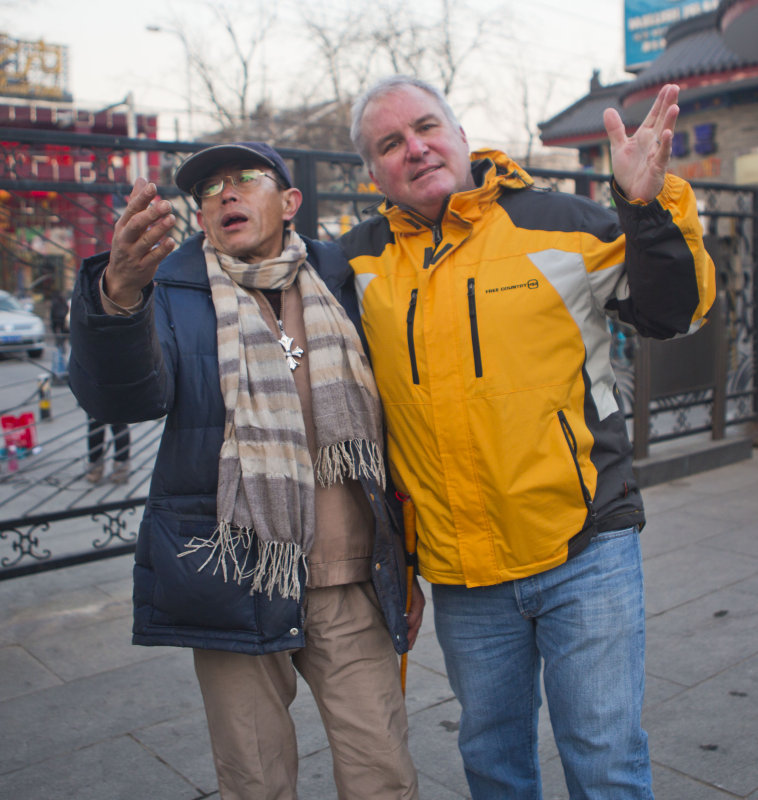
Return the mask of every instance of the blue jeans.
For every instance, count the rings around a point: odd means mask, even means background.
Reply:
[[[452,688],[462,706],[459,744],[473,800],[538,800],[542,797],[537,740],[538,711],[540,704],[540,663],[544,660],[544,684],[552,726],[572,800],[652,800],[648,739],[640,721],[644,687],[644,611],[641,555],[637,528],[598,534],[582,553],[561,566],[531,577],[482,588],[436,584],[432,586],[436,628]]]

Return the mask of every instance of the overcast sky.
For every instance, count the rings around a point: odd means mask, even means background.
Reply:
[[[160,138],[173,139],[177,119],[183,139],[187,132],[187,73],[184,49],[176,34],[148,32],[148,25],[169,28],[179,12],[199,21],[207,11],[207,0],[98,0],[12,0],[0,3],[0,30],[13,37],[69,46],[69,88],[78,107],[97,108],[115,103],[132,91],[138,111],[160,113]],[[513,82],[515,70],[529,76],[530,112],[534,122],[547,119],[586,93],[593,68],[599,69],[604,84],[629,77],[623,70],[623,0],[498,0],[470,0],[465,6],[482,11],[499,5],[510,10],[506,16],[493,14],[492,27],[503,30],[502,56],[511,66],[484,60],[478,68],[483,80],[489,80],[488,103],[478,101],[471,107],[454,94],[452,99],[473,146],[488,144],[513,149],[524,143],[523,122],[514,122],[523,105],[518,84]],[[297,60],[303,48],[284,44],[275,51],[287,53],[286,63],[268,72],[286,81],[288,69],[293,76],[308,68]],[[293,13],[294,3],[308,0],[278,0],[281,19]],[[195,128],[203,125],[195,118]]]

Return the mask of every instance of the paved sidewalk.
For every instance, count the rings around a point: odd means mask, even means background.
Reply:
[[[130,646],[131,556],[4,582],[0,582],[0,796],[12,800],[188,800],[218,798],[201,703],[188,650]],[[758,458],[644,490],[649,522],[643,534],[648,616],[647,697],[644,721],[650,737],[657,800],[758,799]],[[407,701],[411,724],[411,748],[419,771],[422,800],[453,800],[469,797],[456,745],[459,710],[448,686],[428,607],[422,634],[410,660]],[[301,740],[300,800],[328,800],[335,797],[328,746],[307,688],[303,683],[293,709]],[[542,755],[545,800],[564,800],[568,797],[547,722],[543,719]]]

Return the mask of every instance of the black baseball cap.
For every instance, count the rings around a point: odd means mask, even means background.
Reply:
[[[178,168],[174,177],[175,183],[182,191],[190,193],[194,185],[214,172],[218,167],[235,162],[244,163],[248,162],[261,163],[272,168],[287,188],[291,188],[293,184],[290,173],[282,157],[269,144],[253,141],[214,145],[204,149],[186,158]]]

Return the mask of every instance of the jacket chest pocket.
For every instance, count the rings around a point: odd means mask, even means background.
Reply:
[[[408,362],[412,383],[418,386],[421,382],[419,372],[417,346],[417,332],[418,288],[411,289],[406,318],[406,334]],[[470,339],[470,348],[474,364],[474,374],[476,378],[481,378],[483,374],[476,305],[476,293],[475,278],[471,277],[467,281],[468,335]],[[447,335],[447,331],[443,331],[443,336]]]
[[[493,279],[491,275],[468,275],[456,285],[456,303],[461,359],[461,373],[467,393],[477,396],[529,391],[545,386],[571,383],[580,374],[585,355],[581,336],[575,335],[576,325],[557,292],[545,281],[529,275],[506,281]]]
[[[418,296],[418,289],[414,288],[411,292],[409,305],[406,320],[406,334],[408,350],[408,355],[412,381],[413,385],[418,385],[420,382],[415,342],[415,325]]]
[[[476,306],[475,278],[472,277],[467,280],[467,293],[470,331],[472,352],[474,367],[474,374],[476,378],[481,378],[483,373]]]

